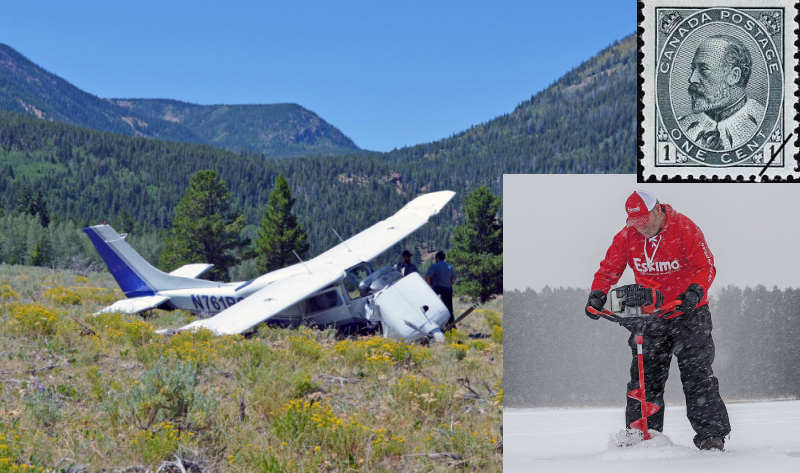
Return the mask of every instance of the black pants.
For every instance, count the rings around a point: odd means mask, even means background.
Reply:
[[[706,305],[698,308],[692,315],[683,315],[671,320],[655,320],[648,323],[644,330],[643,345],[643,354],[646,400],[659,406],[659,411],[648,417],[648,429],[663,431],[664,409],[664,389],[668,377],[672,354],[676,354],[687,407],[687,416],[693,429],[697,434],[694,439],[695,445],[710,437],[723,437],[730,432],[730,424],[726,408],[720,396],[718,381],[712,370],[715,348],[711,335],[712,327],[710,308]],[[631,380],[628,384],[628,392],[639,387],[637,350],[633,333],[628,342],[632,350]],[[627,397],[626,418],[626,427],[641,417],[641,407],[639,401]]]
[[[432,288],[435,293],[440,296],[440,298],[450,313],[450,317],[447,324],[454,322],[453,305],[452,301],[453,291],[452,287],[447,287],[435,285]]]

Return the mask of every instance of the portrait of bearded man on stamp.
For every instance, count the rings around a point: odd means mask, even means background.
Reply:
[[[703,41],[696,50],[691,66],[688,89],[691,100],[692,113],[682,116],[678,121],[685,133],[701,146],[714,150],[733,149],[742,145],[756,133],[759,125],[764,116],[765,108],[759,101],[747,96],[746,89],[752,70],[752,59],[749,49],[737,38],[726,35],[713,35]]]
[[[794,3],[786,0],[764,0],[755,7],[753,2],[737,0],[727,2],[704,0],[646,0],[639,5],[642,16],[640,36],[644,44],[641,55],[640,106],[642,113],[640,132],[640,181],[679,177],[755,180],[798,178],[795,140],[798,127],[795,110],[797,85],[795,32],[797,28]]]

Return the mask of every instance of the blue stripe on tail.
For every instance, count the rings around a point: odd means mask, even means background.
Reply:
[[[107,244],[90,226],[82,230],[87,234],[120,287],[125,294],[129,298],[154,295],[155,291]]]

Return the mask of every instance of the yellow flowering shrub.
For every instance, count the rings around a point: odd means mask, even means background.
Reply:
[[[373,431],[374,437],[372,441],[372,446],[375,457],[394,456],[399,456],[405,453],[405,438],[392,432],[385,428],[378,428]]]
[[[90,349],[87,352],[88,357],[92,362],[96,362],[103,356],[107,356],[112,346],[112,341],[107,337],[102,337],[96,334],[86,338]]]
[[[58,314],[54,309],[35,303],[29,304],[13,303],[8,306],[7,310],[11,315],[9,322],[9,328],[15,332],[35,337],[44,336],[51,336],[57,334],[59,327],[59,321]]]
[[[123,314],[114,312],[115,313],[100,313],[94,316],[89,319],[93,327],[101,329],[110,328],[120,330],[125,320],[125,316]]]
[[[22,451],[25,443],[20,439],[20,432],[12,425],[8,425],[4,422],[0,422],[0,473],[39,472],[49,471],[42,467],[27,464],[20,461]]]
[[[138,318],[124,323],[122,329],[123,335],[127,341],[129,341],[132,345],[137,347],[142,346],[150,342],[154,338],[155,334],[153,326],[146,322]]]
[[[503,341],[503,328],[500,326],[494,326],[492,329],[491,339],[496,343],[502,345]]]
[[[18,468],[17,459],[20,450],[19,437],[14,430],[2,428],[4,429],[0,429],[0,473],[6,473],[19,470],[12,469],[12,465]]]
[[[462,343],[462,344],[468,340],[468,334],[455,328],[450,330],[445,333],[445,342],[449,344],[456,343]]]
[[[503,400],[503,384],[502,380],[501,380],[493,384],[494,389],[498,390],[493,398],[494,404],[502,408]]]
[[[150,343],[143,345],[137,352],[137,358],[148,367],[161,358],[168,360],[181,361],[193,363],[200,367],[204,367],[217,362],[226,345],[240,341],[244,337],[238,336],[218,336],[205,328],[193,331],[185,331],[160,339],[155,339]]]
[[[51,288],[44,292],[43,296],[55,304],[64,305],[79,305],[82,301],[81,297],[76,293],[70,289],[60,286]]]
[[[70,289],[74,293],[84,300],[89,300],[95,303],[105,305],[109,305],[121,299],[125,298],[125,295],[118,289],[114,289],[98,287],[75,287]]]
[[[409,373],[396,380],[394,384],[390,385],[390,392],[396,401],[400,404],[409,406],[414,409],[418,409],[428,414],[437,415],[445,414],[454,397],[454,393],[452,389],[446,385],[434,383],[426,378]]]
[[[167,460],[171,453],[178,451],[179,446],[196,448],[196,443],[193,432],[182,431],[178,430],[171,422],[162,422],[151,429],[141,431],[134,436],[131,441],[131,446],[146,463],[151,465],[159,461]]]
[[[463,360],[467,355],[468,348],[466,345],[459,343],[452,343],[447,346],[447,350],[452,353],[453,356],[458,360]]]
[[[298,336],[290,336],[289,350],[296,354],[312,360],[317,360],[321,357],[323,352],[321,344],[314,340],[310,340],[304,337]]]
[[[286,442],[297,446],[306,445],[317,445],[340,454],[357,453],[363,451],[366,438],[370,430],[362,425],[357,419],[352,418],[348,419],[344,414],[336,415],[330,405],[326,401],[316,402],[298,399],[288,402],[275,415],[272,424],[275,435]]]
[[[137,347],[147,344],[155,335],[153,326],[136,316],[127,315],[119,313],[101,313],[91,319],[91,325],[97,329],[102,336],[116,343],[129,343],[134,346]]]
[[[13,290],[9,284],[0,284],[0,300],[4,300],[19,299],[19,294]]]
[[[346,340],[338,342],[334,347],[334,352],[341,356],[347,364],[359,366],[368,365],[388,368],[396,364],[406,363],[420,365],[431,358],[430,350],[419,345],[410,344],[403,341],[394,340],[375,336],[358,340]]]
[[[491,311],[481,311],[485,313],[484,314],[487,325],[491,328],[495,326],[502,327],[502,317],[495,312]]]
[[[470,350],[481,351],[485,350],[490,347],[488,343],[486,341],[478,339],[479,340],[470,340],[467,345]]]
[[[86,369],[86,377],[91,386],[91,391],[94,397],[100,400],[104,399],[107,391],[107,387],[102,379],[102,375],[97,365],[92,365]]]

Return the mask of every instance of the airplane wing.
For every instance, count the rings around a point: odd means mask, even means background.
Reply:
[[[169,297],[154,295],[135,298],[124,299],[120,300],[109,306],[93,314],[96,315],[103,313],[108,313],[119,312],[129,314],[136,314],[147,310],[154,309],[165,302],[169,301]]]
[[[407,204],[399,211],[389,218],[378,223],[322,254],[313,260],[329,257],[350,253],[357,256],[357,261],[368,261],[376,257],[428,222],[430,218],[438,213],[454,196],[456,192],[448,191],[440,191],[419,196]]]
[[[295,274],[275,282],[259,290],[242,301],[210,318],[195,321],[179,329],[184,330],[200,328],[205,328],[220,334],[232,334],[243,333],[302,300],[335,282],[342,275],[343,269],[336,271],[323,271]]]
[[[201,263],[195,264],[188,264],[181,267],[169,273],[169,275],[174,276],[189,278],[197,278],[199,277],[213,267],[213,264]]]
[[[179,329],[206,328],[220,334],[232,334],[244,332],[308,297],[338,280],[347,269],[361,262],[373,259],[423,225],[449,202],[455,194],[452,190],[427,194],[417,197],[392,216],[374,225],[313,259],[306,262],[307,272],[289,275],[268,285],[242,301],[210,318],[196,321]]]

